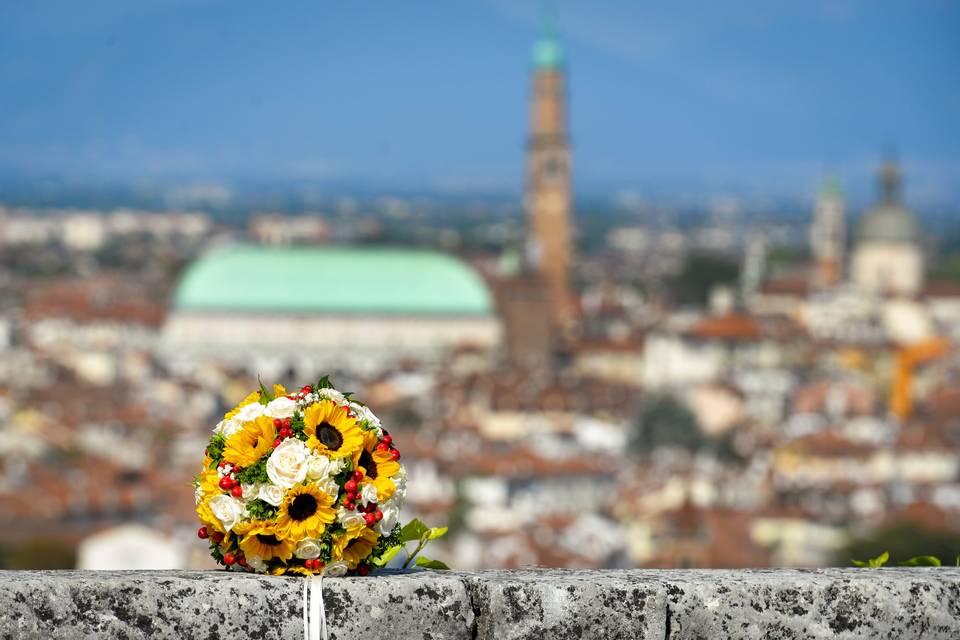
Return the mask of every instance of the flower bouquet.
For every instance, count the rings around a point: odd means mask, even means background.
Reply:
[[[305,386],[292,394],[279,385],[251,393],[217,425],[205,451],[203,469],[194,482],[197,513],[202,524],[197,536],[209,540],[212,557],[224,567],[277,575],[287,574],[364,575],[392,559],[407,541],[419,540],[418,551],[428,540],[442,535],[445,529],[431,529],[416,520],[401,528],[397,520],[406,490],[406,477],[394,442],[370,408],[335,389],[325,376],[317,384]],[[418,557],[416,564],[430,568],[445,568],[443,564]]]

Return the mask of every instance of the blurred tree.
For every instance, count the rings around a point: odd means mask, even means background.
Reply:
[[[929,267],[928,280],[938,281],[960,282],[960,255],[950,255],[943,257]]]
[[[711,288],[719,284],[735,284],[739,276],[739,267],[736,261],[730,257],[709,253],[691,253],[686,256],[681,272],[675,279],[671,288],[676,301],[682,304],[706,305]]]
[[[0,548],[0,568],[7,569],[72,569],[76,567],[76,549],[72,546],[55,540],[35,540],[16,547],[8,547]]]
[[[943,565],[951,566],[960,552],[960,535],[948,531],[928,529],[909,520],[886,525],[869,536],[853,539],[834,559],[836,566],[850,566],[852,559],[864,559],[877,557],[886,550],[890,553],[890,567],[916,556],[932,555],[938,557]]]
[[[636,425],[631,434],[628,446],[631,451],[638,454],[650,452],[657,447],[675,447],[695,452],[705,444],[705,439],[692,412],[680,401],[669,395],[658,395],[649,398],[641,404],[636,421]]]

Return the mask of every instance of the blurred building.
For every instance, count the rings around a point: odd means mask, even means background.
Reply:
[[[839,282],[842,277],[845,252],[846,226],[844,204],[839,182],[836,178],[829,178],[822,186],[818,195],[811,227],[811,246],[814,262],[814,281],[817,286],[832,286]]]
[[[189,368],[205,361],[233,364],[269,378],[291,371],[304,380],[322,370],[345,369],[371,371],[408,357],[432,361],[444,352],[463,345],[492,351],[500,344],[501,331],[490,293],[482,279],[464,262],[438,252],[400,249],[235,247],[215,251],[198,259],[187,271],[177,289],[163,335],[165,355],[174,366]]]
[[[924,268],[919,225],[911,213],[902,203],[900,197],[900,171],[894,163],[888,162],[880,171],[881,201],[863,216],[859,223],[852,262],[852,278],[855,285],[864,290],[885,294],[915,295],[922,288]]]
[[[572,319],[573,305],[570,283],[572,220],[571,157],[567,129],[567,107],[564,51],[549,25],[536,43],[533,52],[533,86],[530,109],[530,134],[528,146],[526,207],[529,219],[528,257],[535,271],[542,276],[547,288],[553,321],[559,326],[569,325]]]

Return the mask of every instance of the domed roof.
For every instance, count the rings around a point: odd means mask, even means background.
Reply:
[[[882,203],[869,211],[860,219],[858,226],[857,237],[859,242],[881,242],[914,243],[920,240],[920,231],[918,223],[906,208],[896,203]]]
[[[565,54],[563,48],[556,37],[552,22],[548,21],[544,26],[543,32],[534,45],[532,55],[532,59],[533,65],[536,70],[554,70],[563,68],[565,60]]]
[[[858,224],[857,233],[858,242],[917,243],[921,238],[921,232],[918,222],[910,212],[901,204],[899,195],[900,181],[900,172],[895,164],[888,162],[880,169],[881,202],[862,216]]]
[[[174,297],[174,307],[183,310],[331,313],[394,315],[490,315],[493,309],[490,293],[481,278],[467,265],[451,256],[433,251],[377,248],[334,248],[238,246],[213,251],[195,261],[181,279]]]

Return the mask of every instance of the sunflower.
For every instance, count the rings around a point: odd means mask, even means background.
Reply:
[[[378,533],[367,527],[356,527],[347,531],[342,535],[333,539],[332,560],[341,560],[347,563],[350,569],[355,569],[360,562],[371,554],[378,541]]]
[[[221,492],[219,485],[220,477],[216,469],[209,469],[202,472],[199,477],[199,487],[203,494],[207,496],[213,495]]]
[[[229,420],[236,416],[239,412],[241,408],[247,405],[260,401],[260,391],[254,391],[247,396],[230,411],[224,415],[224,420]]]
[[[302,484],[294,487],[289,490],[280,506],[276,522],[276,527],[278,534],[287,539],[298,540],[305,538],[315,538],[322,535],[327,525],[335,520],[336,512],[331,506],[334,498],[314,484]]]
[[[266,561],[275,558],[285,561],[292,557],[296,546],[295,542],[279,536],[274,522],[265,520],[254,520],[238,524],[233,531],[240,537],[239,546],[246,556],[256,556]]]
[[[223,453],[223,458],[228,462],[240,467],[245,468],[252,465],[271,451],[276,435],[276,429],[273,424],[273,418],[266,416],[261,416],[245,424],[241,429],[228,438]]]
[[[304,433],[308,436],[307,445],[328,458],[352,457],[363,445],[363,434],[354,417],[350,416],[348,408],[340,406],[329,400],[324,400],[306,407],[304,414]]]
[[[270,574],[272,575],[279,576],[292,574],[296,574],[306,576],[311,576],[318,572],[316,571],[310,570],[300,565],[292,565],[288,566],[278,566],[270,569]]]
[[[201,522],[210,530],[214,530],[225,534],[225,530],[221,522],[213,513],[209,506],[209,502],[214,494],[209,494],[196,505],[196,512]]]
[[[378,502],[383,502],[389,499],[396,490],[396,486],[390,477],[400,472],[400,464],[393,460],[389,451],[379,451],[375,448],[379,442],[375,431],[367,431],[363,433],[364,439],[363,447],[354,454],[354,467],[363,469],[365,475],[364,484],[371,483],[376,486],[378,494]]]
[[[233,409],[224,415],[224,420],[228,420],[236,416],[242,407],[256,402],[260,402],[261,396],[261,391],[258,390],[250,393]],[[279,384],[273,384],[273,397],[275,398],[288,395],[284,386]]]

